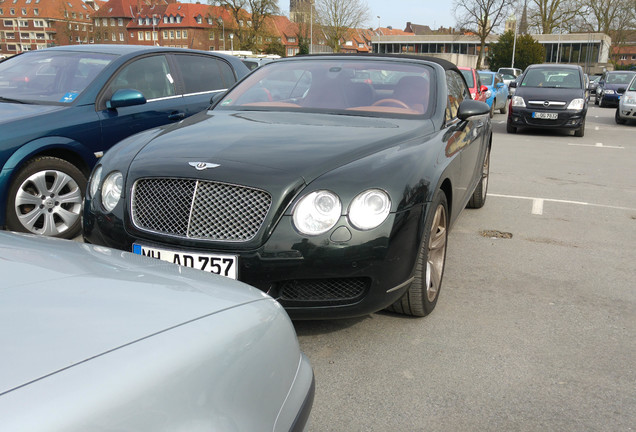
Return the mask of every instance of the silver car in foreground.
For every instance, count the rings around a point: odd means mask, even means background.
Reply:
[[[620,95],[619,103],[615,115],[615,122],[618,124],[624,124],[630,121],[636,122],[636,77],[635,75],[625,89],[620,88],[618,91],[620,94],[622,90],[626,90]]]
[[[300,352],[294,328],[283,308],[263,292],[236,281],[129,253],[69,241],[0,232],[0,429],[4,431],[190,431],[278,431],[301,430],[306,426],[314,395],[313,371],[306,357]]]

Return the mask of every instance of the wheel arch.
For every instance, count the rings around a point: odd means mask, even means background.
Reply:
[[[0,227],[6,227],[6,215],[9,186],[20,170],[28,161],[38,157],[47,156],[62,159],[76,166],[88,178],[91,169],[97,159],[95,155],[88,150],[85,146],[74,140],[64,137],[46,137],[44,138],[35,140],[20,147],[10,156],[0,171]]]

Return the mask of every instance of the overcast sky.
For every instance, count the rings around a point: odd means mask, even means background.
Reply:
[[[380,27],[386,27],[391,26],[394,28],[404,30],[407,20],[414,24],[427,25],[433,29],[437,29],[441,26],[448,27],[455,27],[455,19],[452,14],[452,0],[366,0],[369,7],[370,21],[367,26],[374,28],[378,28],[378,20],[377,16],[380,16]],[[287,0],[279,0],[282,8],[282,4]]]

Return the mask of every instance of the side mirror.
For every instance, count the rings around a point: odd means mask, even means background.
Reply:
[[[110,100],[106,102],[106,107],[109,109],[114,109],[118,108],[146,104],[146,99],[142,93],[137,90],[131,89],[120,89],[115,92],[112,96]]]
[[[626,88],[622,87],[620,87],[617,89],[617,93],[620,94],[624,94],[626,92]]]
[[[487,115],[490,113],[490,108],[488,104],[484,102],[468,99],[467,99],[460,103],[458,110],[457,116],[460,120],[465,121],[469,118],[474,116]]]
[[[488,91],[488,87],[484,85],[483,84],[480,88],[480,92],[483,93],[487,92]]]
[[[514,80],[509,83],[509,87],[513,88],[517,88],[518,83],[516,82],[518,81]]]

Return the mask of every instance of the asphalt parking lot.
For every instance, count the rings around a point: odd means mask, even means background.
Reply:
[[[491,160],[489,195],[483,210],[465,210],[451,232],[443,286],[435,312],[421,320],[386,313],[378,313],[357,319],[330,321],[301,321],[295,323],[301,346],[312,362],[316,377],[316,395],[309,427],[311,431],[626,431],[636,430],[636,222],[636,126],[619,126],[614,123],[614,109],[589,106],[585,137],[580,138],[557,132],[523,131],[513,136],[505,133],[505,115],[496,114],[493,120],[495,134]]]

